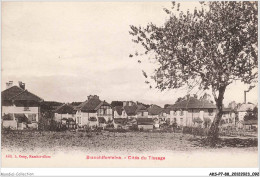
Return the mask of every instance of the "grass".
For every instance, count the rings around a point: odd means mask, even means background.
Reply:
[[[204,144],[205,138],[198,136],[188,135],[190,134],[159,132],[127,132],[123,133],[103,131],[98,133],[94,132],[45,132],[33,131],[35,132],[25,131],[21,132],[13,131],[2,133],[2,149],[25,151],[32,151],[44,149],[50,151],[64,151],[77,150],[101,152],[106,151],[113,150],[128,152],[135,152],[158,151],[164,150],[169,151],[192,151],[207,150],[210,148]],[[219,142],[217,148],[234,149],[242,148],[246,150],[248,149],[257,151],[257,138],[247,137],[249,138],[222,138]]]

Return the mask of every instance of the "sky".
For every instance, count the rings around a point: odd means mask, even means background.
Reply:
[[[5,83],[9,81],[14,81],[14,83],[21,81],[25,83],[28,90],[47,101],[58,101],[62,102],[85,101],[88,95],[93,94],[99,95],[100,99],[110,102],[114,100],[124,101],[125,100],[140,101],[148,104],[157,104],[161,106],[165,104],[173,104],[177,98],[187,94],[187,89],[181,89],[169,90],[162,92],[154,88],[150,89],[145,83],[145,78],[143,77],[142,70],[153,70],[153,65],[147,61],[139,64],[136,58],[129,58],[129,55],[136,51],[140,50],[140,46],[132,42],[132,37],[129,33],[130,29],[129,25],[144,26],[150,22],[160,26],[169,18],[162,8],[167,8],[171,7],[171,2],[2,2],[2,8],[2,81],[1,85],[3,90],[6,88]],[[228,87],[225,96],[224,103],[227,104],[232,101],[243,102],[244,96],[244,91],[249,87],[237,81]],[[258,94],[257,92],[258,88],[253,88],[247,95],[247,101],[257,103]],[[182,2],[181,7],[184,10],[193,8],[198,5],[198,2]],[[197,93],[202,96],[202,90]]]

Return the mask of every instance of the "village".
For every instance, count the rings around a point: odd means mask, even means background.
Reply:
[[[25,89],[25,83],[19,81],[16,86],[12,81],[6,82],[6,88],[2,93],[2,129],[15,130],[40,130],[63,131],[67,130],[74,131],[93,131],[98,130],[121,131],[158,131],[167,130],[177,132],[193,132],[199,129],[205,134],[208,130],[216,114],[216,107],[214,103],[207,98],[207,95],[198,99],[196,95],[188,95],[183,98],[179,99],[174,103],[167,104],[163,107],[153,104],[149,105],[138,102],[130,101],[113,101],[109,103],[102,99],[97,95],[89,95],[84,102],[61,103],[57,102],[47,102],[38,96]],[[228,107],[224,107],[222,119],[220,125],[222,132],[229,130],[233,132],[253,132],[257,133],[258,124],[257,119],[257,106],[249,102],[246,103],[246,94],[244,103],[236,105],[233,101]]]

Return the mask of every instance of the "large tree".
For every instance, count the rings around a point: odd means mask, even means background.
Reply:
[[[258,17],[257,13],[258,9],[258,2],[236,2],[232,1],[218,2],[202,2],[200,8],[196,8],[191,13],[189,10],[186,12],[180,11],[180,4],[175,5],[173,1],[171,9],[164,9],[169,16],[164,25],[160,26],[150,23],[143,27],[138,27],[131,25],[130,33],[133,37],[134,42],[142,45],[144,50],[144,54],[151,55],[158,65],[151,77],[156,82],[156,88],[161,90],[181,88],[185,85],[194,86],[198,83],[199,89],[207,90],[211,91],[217,106],[217,112],[214,121],[212,122],[208,137],[214,146],[218,138],[219,124],[222,116],[223,102],[225,91],[228,85],[238,79],[243,83],[248,84],[257,83],[257,78],[258,66],[257,41]]]

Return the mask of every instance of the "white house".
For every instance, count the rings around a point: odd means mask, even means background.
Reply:
[[[101,101],[97,95],[89,95],[87,100],[76,107],[76,122],[80,127],[83,126],[91,126],[89,127],[98,126],[103,126],[104,124],[104,119],[106,122],[111,121],[112,121],[113,117],[112,116],[112,107],[105,101]]]
[[[113,118],[125,118],[126,120],[127,116],[126,112],[123,106],[115,106],[113,109]]]
[[[197,126],[206,127],[210,126],[208,124],[212,123],[216,113],[216,106],[212,103],[208,101],[204,100],[198,100],[197,98],[191,97],[186,98],[188,99],[175,103],[175,104],[168,107],[169,110],[170,108],[170,114],[167,118],[171,125],[174,121],[175,122],[180,126]]]
[[[254,109],[255,105],[251,103],[244,103],[242,104],[241,104],[237,110],[238,114],[238,121],[243,121],[244,119],[245,114],[246,116],[247,111],[251,110],[252,111]]]
[[[76,111],[71,105],[67,104],[64,104],[60,106],[54,111],[54,119],[57,123],[58,122],[62,123],[62,120],[66,120],[67,121],[71,120],[72,121],[76,121]]]
[[[255,105],[251,103],[244,103],[240,105],[237,110],[238,115],[238,119],[237,126],[239,128],[243,128],[244,124],[244,118],[247,112],[248,111],[252,111],[255,107]]]
[[[9,81],[6,85],[7,86],[6,90],[2,91],[1,95],[2,97],[2,125],[4,128],[19,129],[24,129],[29,128],[34,129],[38,129],[38,125],[40,112],[40,103],[44,100],[39,97],[25,89],[25,84],[21,82],[19,82],[19,86],[13,86],[13,82]]]

